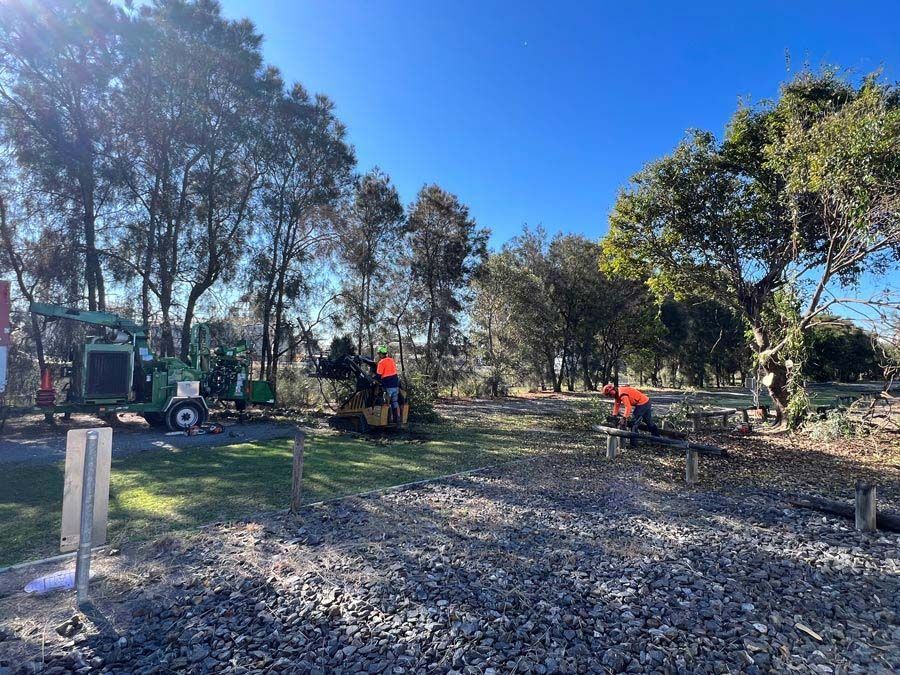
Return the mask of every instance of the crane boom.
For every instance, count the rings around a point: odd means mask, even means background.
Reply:
[[[52,319],[68,319],[83,323],[102,326],[122,331],[138,339],[147,337],[147,332],[145,327],[139,325],[131,320],[110,312],[81,310],[45,303],[32,302],[29,309],[31,313],[48,317]]]

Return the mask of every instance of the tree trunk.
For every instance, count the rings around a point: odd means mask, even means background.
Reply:
[[[403,344],[402,336],[399,319],[395,324],[397,334],[398,342],[400,365],[401,371],[405,371]]]
[[[589,351],[585,348],[582,352],[582,374],[585,391],[593,391],[595,387],[591,377],[591,373],[588,355]]]
[[[561,393],[562,389],[562,383],[566,372],[567,360],[567,353],[565,348],[564,348],[561,361],[561,366],[556,378],[553,383],[553,391],[556,393]]]
[[[180,358],[187,363],[189,349],[191,328],[196,307],[197,302],[202,294],[207,289],[199,290],[203,287],[195,286],[191,290],[185,309],[185,314],[181,332]]]
[[[767,380],[771,380],[766,385],[770,396],[774,404],[776,415],[775,425],[781,424],[784,420],[784,414],[789,401],[787,385],[787,368],[782,364],[771,359],[763,366],[766,372]]]
[[[82,179],[81,184],[83,199],[83,220],[86,254],[85,260],[86,264],[86,278],[88,290],[88,304],[91,311],[99,310],[103,312],[106,308],[104,283],[97,250],[96,242],[93,185],[92,177]]]

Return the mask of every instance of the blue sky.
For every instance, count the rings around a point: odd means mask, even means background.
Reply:
[[[518,232],[524,223],[600,237],[618,190],[644,163],[670,151],[689,127],[721,131],[741,96],[756,99],[776,96],[779,83],[789,77],[786,52],[793,72],[804,64],[836,63],[863,73],[882,67],[891,79],[900,79],[900,5],[896,2],[798,2],[694,3],[689,9],[672,2],[411,2],[320,0],[223,0],[227,16],[251,18],[265,36],[264,55],[289,79],[332,97],[355,145],[362,171],[377,164],[392,176],[407,204],[423,184],[435,181],[467,202],[476,221],[492,230],[495,247]]]

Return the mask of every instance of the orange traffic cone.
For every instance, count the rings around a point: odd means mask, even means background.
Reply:
[[[56,397],[56,393],[53,387],[51,374],[49,368],[45,368],[41,373],[41,385],[36,394],[35,401],[36,405],[42,407],[52,407],[55,403]]]

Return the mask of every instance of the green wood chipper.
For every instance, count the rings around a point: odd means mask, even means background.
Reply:
[[[67,381],[63,390],[64,400],[59,402],[48,371],[42,373],[41,387],[36,394],[36,408],[51,415],[79,412],[102,415],[124,412],[140,413],[151,425],[165,425],[171,430],[183,430],[206,424],[211,406],[217,401],[232,402],[241,411],[249,404],[273,405],[275,401],[273,391],[266,381],[250,380],[251,356],[243,340],[234,346],[212,346],[209,325],[200,323],[192,328],[187,363],[176,357],[159,357],[150,350],[147,328],[114,313],[73,309],[50,304],[32,303],[29,311],[52,320],[67,319],[106,329],[74,346],[63,375]]]

